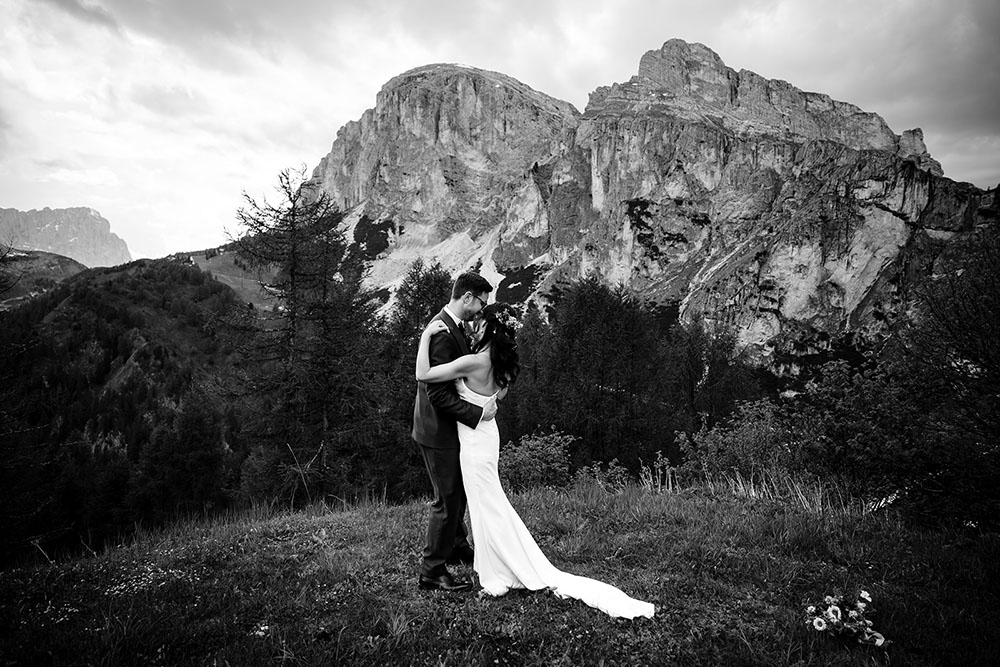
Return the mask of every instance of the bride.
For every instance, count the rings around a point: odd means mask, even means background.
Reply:
[[[634,599],[609,584],[560,571],[549,562],[508,500],[498,477],[499,433],[496,420],[482,422],[474,429],[459,422],[460,462],[471,520],[474,546],[474,568],[484,592],[493,596],[503,595],[512,588],[540,589],[549,588],[558,596],[578,599],[615,617],[631,618],[654,616],[654,604]],[[519,372],[516,332],[520,325],[514,308],[507,303],[494,303],[483,309],[475,325],[473,352],[448,363],[431,367],[429,359],[430,338],[449,329],[442,321],[432,321],[421,335],[416,364],[416,379],[423,382],[455,381],[459,395],[464,400],[480,405],[504,398]]]

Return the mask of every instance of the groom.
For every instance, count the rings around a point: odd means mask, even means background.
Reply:
[[[420,588],[453,591],[463,591],[471,589],[471,582],[455,580],[446,568],[446,563],[473,563],[473,551],[468,541],[464,518],[467,503],[459,460],[458,421],[474,429],[481,422],[493,419],[497,410],[495,400],[480,408],[459,398],[454,381],[438,383],[418,383],[413,422],[412,436],[419,446],[433,487],[434,494],[419,580]],[[449,362],[471,351],[461,323],[473,320],[485,306],[493,286],[476,272],[467,272],[458,276],[454,284],[450,302],[432,319],[444,321],[449,329],[448,335],[436,335],[430,341],[430,365],[435,366]]]

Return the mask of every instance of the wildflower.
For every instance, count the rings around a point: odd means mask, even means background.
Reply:
[[[811,604],[805,607],[807,626],[811,626],[814,630],[841,637],[853,637],[857,642],[879,646],[888,645],[890,641],[874,630],[872,621],[864,617],[872,597],[865,591],[861,591],[856,598],[839,595],[828,595],[824,597],[825,604]]]

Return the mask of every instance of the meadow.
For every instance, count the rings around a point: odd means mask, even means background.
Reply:
[[[501,598],[418,590],[416,579],[427,509],[426,499],[396,505],[377,498],[336,507],[321,504],[294,512],[262,507],[211,519],[188,519],[156,531],[138,530],[132,542],[79,558],[0,572],[0,660],[5,665],[836,665],[1000,665],[996,612],[1000,598],[1000,538],[995,534],[974,534],[958,529],[919,530],[903,523],[890,508],[874,510],[843,500],[820,487],[791,482],[754,483],[724,477],[681,489],[646,483],[612,486],[584,477],[564,488],[526,490],[510,497],[544,551],[560,569],[605,580],[657,606],[654,619],[616,620],[577,601],[559,599],[549,592],[514,591]],[[852,594],[865,589],[873,600],[867,616],[890,642],[879,647],[817,631],[807,623],[805,609],[828,595]],[[471,567],[452,568],[470,578]]]

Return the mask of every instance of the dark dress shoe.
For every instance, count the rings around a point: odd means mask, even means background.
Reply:
[[[444,572],[436,575],[427,575],[421,574],[419,577],[419,587],[423,589],[432,590],[441,590],[451,592],[462,592],[471,590],[472,584],[467,581],[456,581],[449,572]]]
[[[453,565],[462,564],[471,566],[474,562],[474,549],[467,547],[453,549],[452,553],[447,560],[447,564]]]

